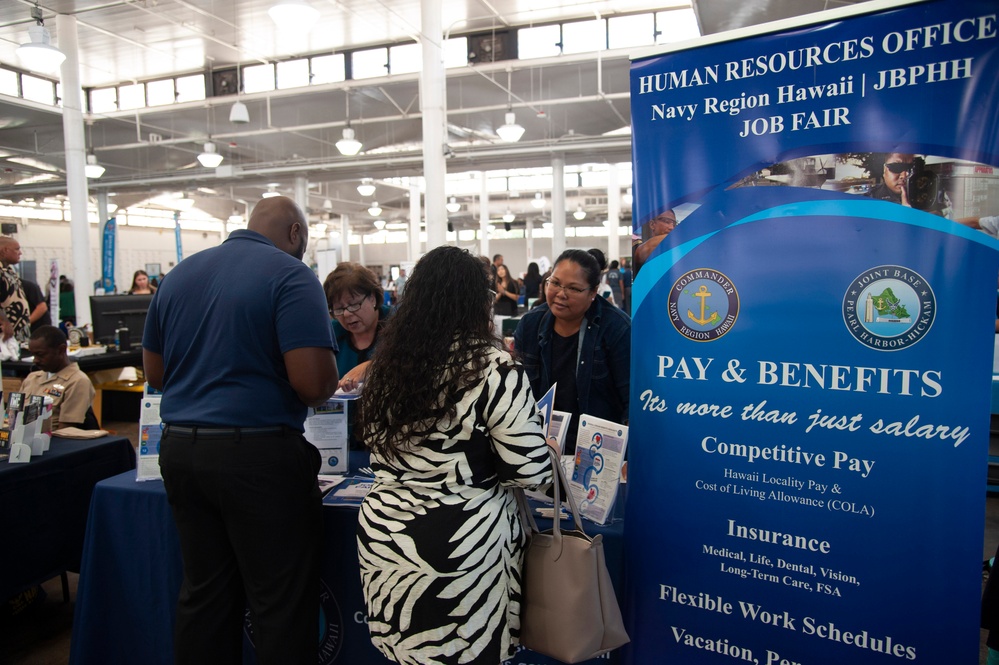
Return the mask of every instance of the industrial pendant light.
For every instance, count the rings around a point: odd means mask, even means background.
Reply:
[[[94,179],[100,178],[104,173],[106,169],[97,162],[97,159],[95,154],[91,152],[86,155],[85,174],[87,178]]]
[[[346,111],[346,126],[343,130],[342,135],[342,139],[336,142],[336,147],[341,154],[347,156],[353,156],[358,154],[362,147],[362,143],[355,138],[355,132],[350,126],[349,94],[345,95]]]
[[[208,168],[215,168],[219,166],[223,160],[223,156],[217,152],[215,144],[210,141],[204,144],[204,151],[196,157],[203,167]]]
[[[583,220],[586,216],[587,213],[583,209],[581,205],[577,205],[577,209],[573,213],[573,217],[577,220]]]
[[[373,183],[371,178],[363,178],[360,185],[357,186],[357,190],[360,195],[366,197],[371,196],[375,193],[376,189],[375,185]]]
[[[505,142],[518,142],[525,132],[525,128],[516,123],[516,118],[514,113],[510,110],[505,115],[505,124],[496,129],[497,135]]]
[[[30,41],[19,46],[16,52],[22,63],[26,68],[33,71],[49,73],[56,72],[66,58],[65,54],[57,48],[51,45],[51,37],[49,31],[45,28],[41,8],[36,4],[31,10],[31,17],[36,21],[36,25],[29,26],[28,33]]]
[[[373,217],[377,217],[382,214],[382,209],[377,202],[373,202],[373,204],[368,209],[368,213]]]
[[[458,213],[461,209],[461,204],[457,202],[456,197],[452,196],[449,201],[446,205],[446,210],[450,213]]]
[[[503,221],[508,224],[511,223],[516,219],[515,214],[514,215],[508,206],[505,214],[502,217]]]

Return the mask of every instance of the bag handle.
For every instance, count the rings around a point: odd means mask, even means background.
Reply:
[[[553,480],[554,508],[552,533],[553,537],[553,545],[552,550],[553,560],[558,560],[562,551],[562,537],[560,523],[560,519],[557,517],[561,509],[561,487],[565,487],[567,491],[567,499],[576,530],[588,538],[583,527],[576,502],[572,494],[568,489],[568,485],[560,461],[558,453],[553,448],[549,448],[549,458],[553,468]],[[531,511],[524,492],[522,488],[517,488],[516,495],[522,522],[531,536],[539,532],[536,521]]]

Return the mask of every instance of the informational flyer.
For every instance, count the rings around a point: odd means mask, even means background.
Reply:
[[[628,427],[614,422],[583,414],[580,418],[576,442],[576,451],[572,471],[569,477],[569,487],[583,516],[599,524],[606,524],[611,514],[615,502],[628,440]]]
[[[631,663],[685,665],[732,663],[831,665],[978,663],[985,494],[999,242],[986,232],[986,220],[999,214],[999,25],[995,0],[875,2],[732,36],[717,36],[633,61],[634,232],[671,209],[679,221],[638,270],[634,281],[625,610],[632,642],[626,654]]]
[[[305,422],[304,437],[318,449],[322,457],[321,474],[343,473],[347,472],[349,464],[349,452],[347,410],[347,400],[330,399],[323,406],[310,410]]]
[[[136,481],[157,480],[162,479],[158,460],[163,427],[160,415],[161,392],[145,384],[140,405],[139,439]]]

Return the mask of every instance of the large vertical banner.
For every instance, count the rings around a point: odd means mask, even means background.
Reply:
[[[634,61],[632,72],[636,230],[670,208],[680,221],[639,271],[634,282],[631,439],[626,535],[631,663],[880,664],[899,662],[977,664],[978,626],[998,243],[978,228],[999,209],[999,25],[995,0],[955,2],[865,3],[859,11],[822,14],[820,21],[714,40]]]

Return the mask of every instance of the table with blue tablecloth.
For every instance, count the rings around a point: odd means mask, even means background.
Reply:
[[[33,456],[29,462],[12,464],[5,460],[0,463],[0,530],[3,542],[0,552],[0,598],[6,599],[27,588],[65,572],[79,570],[91,494],[95,485],[101,480],[135,468],[134,448],[126,437],[107,436],[90,440],[52,439],[49,450],[40,456]]]
[[[173,665],[172,636],[176,603],[183,575],[179,545],[164,487],[160,481],[136,482],[134,470],[99,483],[94,493],[77,596],[70,657],[70,665]],[[357,507],[324,505],[324,547],[319,596],[321,611],[320,664],[342,663],[346,665],[390,663],[372,647],[368,635],[356,553]],[[604,527],[585,522],[590,535],[603,533],[608,566],[617,589],[621,588],[623,522],[619,520]],[[524,650],[509,662],[541,665],[557,662]],[[252,649],[244,649],[244,663],[256,664]],[[365,464],[352,452],[352,469]],[[617,662],[616,652],[611,659],[601,659],[592,663]],[[550,528],[550,521],[539,520],[539,528]],[[244,633],[252,634],[251,626]]]

